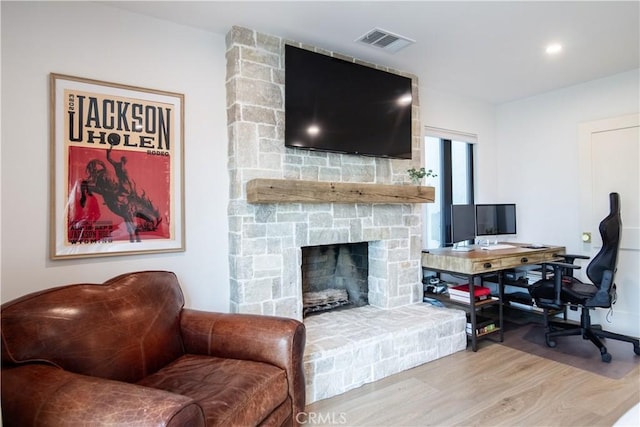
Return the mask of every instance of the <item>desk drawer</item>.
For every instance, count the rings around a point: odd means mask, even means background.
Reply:
[[[555,259],[554,253],[544,252],[539,253],[526,253],[505,257],[473,262],[472,267],[473,273],[491,272],[505,269],[514,268],[525,265],[536,264]],[[557,253],[563,252],[562,250]]]
[[[481,261],[477,261],[473,262],[471,268],[473,274],[480,273],[497,271],[503,269],[503,264],[504,260],[500,258],[496,258],[488,260]]]
[[[524,265],[533,264],[537,264],[550,259],[552,254],[538,253],[534,254],[524,254],[513,256],[506,258],[502,258],[502,268],[513,268],[518,267]]]

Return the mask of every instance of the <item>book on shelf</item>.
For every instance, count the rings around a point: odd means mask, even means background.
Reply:
[[[476,314],[476,327],[481,327],[496,323],[495,322],[495,319],[478,314]],[[471,327],[471,323],[470,314],[467,314],[467,321],[466,325],[467,327]]]
[[[494,322],[492,324],[482,327],[477,327],[476,330],[476,334],[478,335],[490,332],[496,330],[496,326]],[[466,334],[470,334],[473,332],[472,331],[471,327],[466,328]]]
[[[477,314],[476,315],[476,333],[480,334],[492,331],[496,329],[496,324],[494,319],[490,318]],[[468,314],[467,319],[466,327],[466,331],[469,335],[472,331],[472,325],[470,320],[470,316]]]
[[[449,294],[450,301],[451,300],[461,302],[469,304],[470,302],[470,294],[468,293],[465,295]],[[491,299],[491,295],[480,295],[482,296],[477,296],[474,298],[474,302],[479,302]]]
[[[449,296],[453,295],[464,296],[469,297],[470,293],[469,284],[462,284],[464,285],[459,285],[448,288]],[[491,292],[490,288],[483,286],[474,286],[474,297],[485,296],[489,296]]]

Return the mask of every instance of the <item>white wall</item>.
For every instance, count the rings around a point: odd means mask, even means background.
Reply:
[[[74,282],[100,282],[123,272],[151,269],[164,269],[177,272],[189,307],[222,311],[229,311],[228,234],[226,209],[228,196],[225,72],[226,68],[224,36],[211,34],[90,2],[2,2],[2,81],[1,210],[1,297],[4,302],[33,291]],[[49,210],[49,110],[48,76],[50,72],[60,73],[185,94],[185,153],[186,253],[123,256],[73,260],[51,261],[48,254]]]
[[[514,102],[501,105],[496,109],[496,155],[498,163],[498,194],[501,201],[518,203],[518,239],[524,241],[556,243],[567,246],[568,251],[581,253],[582,249],[579,215],[579,198],[578,127],[580,123],[639,112],[639,70],[628,72]]]
[[[443,93],[427,87],[428,82],[421,82],[421,113],[423,126],[433,127],[467,133],[476,134],[478,138],[474,152],[475,189],[476,202],[480,203],[484,202],[489,203],[498,196],[496,180],[497,174],[497,161],[495,139],[495,107],[488,103],[470,98]]]
[[[514,201],[518,206],[518,241],[566,245],[567,252],[589,255],[589,245],[582,245],[581,236],[580,187],[580,166],[578,160],[580,123],[625,115],[639,112],[640,70],[635,70],[499,106],[497,110],[496,152],[498,160],[498,187],[499,201]],[[606,310],[597,310],[594,316],[607,330],[640,336],[637,308],[628,302],[638,300],[640,282],[636,280],[634,289],[618,289],[618,299],[630,298],[617,304],[610,324],[605,321]],[[579,318],[577,313],[569,312],[573,319]],[[582,269],[577,276],[585,278]]]

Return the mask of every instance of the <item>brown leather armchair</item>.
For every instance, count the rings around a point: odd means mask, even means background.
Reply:
[[[305,329],[302,323],[293,319],[253,315],[203,312],[183,308],[184,298],[174,273],[159,271],[147,271],[121,275],[101,284],[78,284],[59,287],[31,294],[1,305],[2,333],[2,418],[4,426],[112,425],[161,426],[275,426],[299,424],[297,414],[304,411],[305,398],[303,364]]]

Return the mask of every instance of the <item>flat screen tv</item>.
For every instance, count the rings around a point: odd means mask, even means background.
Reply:
[[[305,149],[382,157],[411,159],[411,109],[412,105],[411,92],[412,86],[410,78],[387,72],[292,46],[285,45],[285,146]]]
[[[476,207],[476,232],[478,236],[486,236],[501,235],[516,234],[516,204],[478,204]]]

